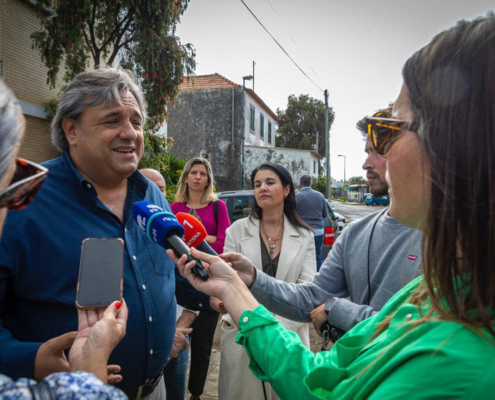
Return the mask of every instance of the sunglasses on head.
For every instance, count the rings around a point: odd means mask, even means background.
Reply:
[[[410,124],[406,121],[392,118],[368,117],[366,119],[368,136],[370,139],[371,145],[374,151],[381,156],[385,155],[389,151],[390,147],[400,136],[405,130],[411,130]]]
[[[17,157],[16,162],[16,170],[9,186],[4,190],[0,192],[0,209],[5,207],[11,210],[21,210],[25,208],[30,204],[48,173],[48,170],[40,165],[34,163]]]

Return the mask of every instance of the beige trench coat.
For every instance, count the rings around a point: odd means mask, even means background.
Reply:
[[[229,314],[224,314],[221,320],[221,356],[219,376],[219,400],[264,400],[262,382],[255,378],[248,366],[249,362],[248,357],[243,347],[234,342],[238,331]],[[311,282],[316,271],[316,258],[313,233],[301,228],[299,233],[284,214],[284,230],[281,251],[277,270],[276,279],[292,283]],[[259,220],[252,218],[245,218],[237,221],[227,230],[224,251],[241,253],[249,259],[257,269],[262,269],[262,264],[260,246]],[[275,317],[288,329],[297,333],[305,345],[309,348],[309,335],[308,324],[288,320],[279,316]],[[268,400],[278,400],[278,396],[273,391],[268,383],[264,383]]]

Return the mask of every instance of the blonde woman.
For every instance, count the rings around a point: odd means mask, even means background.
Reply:
[[[230,225],[230,221],[225,203],[218,199],[213,191],[213,185],[214,179],[210,163],[205,158],[192,158],[186,165],[179,181],[178,188],[175,198],[175,202],[170,205],[175,215],[179,212],[187,212],[198,218],[205,227],[208,235],[205,239],[219,255],[223,252],[226,230]],[[191,399],[199,399],[203,390],[208,369],[214,333],[218,319],[218,313],[202,311],[192,325],[193,331],[191,335],[191,363],[189,383],[188,389],[192,395]]]

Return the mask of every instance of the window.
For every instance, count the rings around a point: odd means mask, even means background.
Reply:
[[[250,108],[250,129],[253,133],[255,130],[255,110],[254,106],[251,105]]]
[[[264,140],[264,118],[263,114],[260,113],[260,139],[263,140]]]
[[[313,162],[313,173],[316,173],[316,168],[317,164],[315,160]]]
[[[268,144],[271,144],[272,142],[272,123],[270,122],[268,122]]]
[[[232,223],[237,220],[249,216],[250,211],[255,202],[254,197],[248,196],[244,196],[242,197],[235,197],[228,200],[232,200],[232,214],[230,217]]]

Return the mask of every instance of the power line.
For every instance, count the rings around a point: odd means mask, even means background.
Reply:
[[[323,92],[323,89],[320,88],[304,71],[293,59],[289,54],[281,45],[275,38],[267,29],[256,16],[247,5],[244,1],[245,0],[240,0],[256,20],[270,36],[281,49],[294,64],[303,74],[309,80],[321,91]]]
[[[294,44],[301,53],[303,58],[307,63],[313,72],[316,77],[319,78],[318,74],[316,72],[307,58],[306,58],[301,49],[284,22],[280,16],[277,13],[275,9],[271,3],[270,0],[266,0],[270,6],[273,12],[279,20],[291,39]]]

